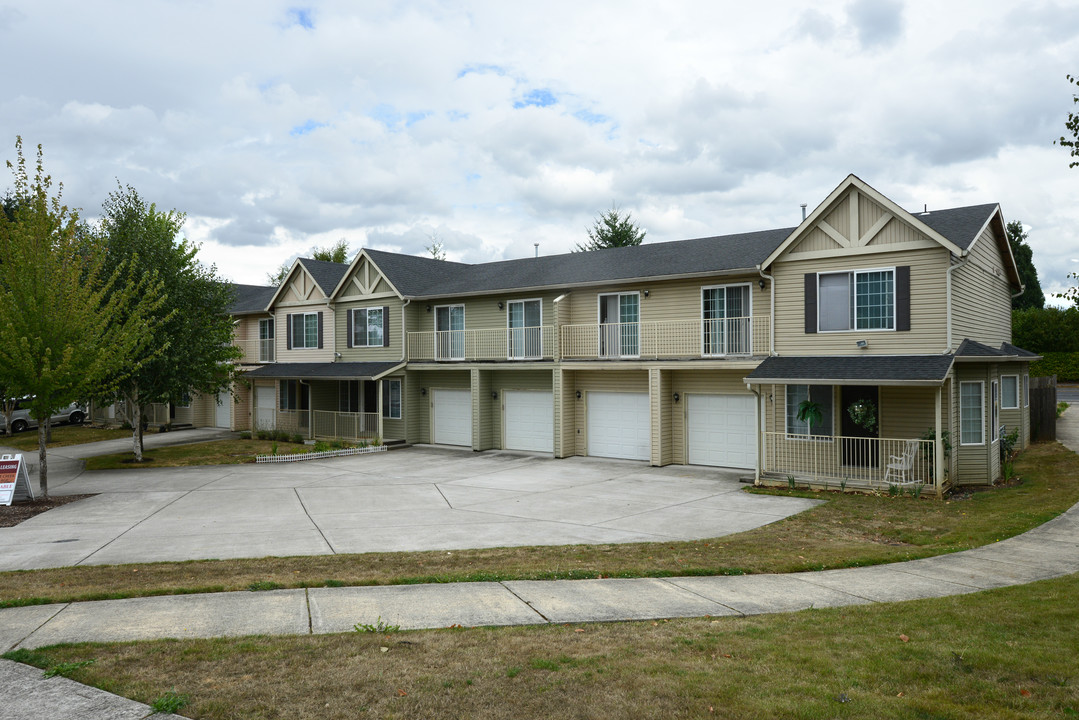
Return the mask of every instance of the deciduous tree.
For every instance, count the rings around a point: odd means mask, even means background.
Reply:
[[[1018,268],[1020,280],[1024,287],[1024,293],[1012,299],[1012,309],[1043,308],[1045,300],[1036,269],[1032,260],[1032,249],[1026,242],[1029,237],[1020,220],[1007,223],[1006,230],[1010,246]]]
[[[47,420],[53,411],[89,396],[94,389],[113,387],[133,369],[131,359],[148,348],[154,326],[152,313],[160,303],[159,285],[153,273],[141,276],[129,284],[119,282],[119,273],[106,273],[104,247],[78,223],[78,213],[61,203],[62,185],[54,186],[51,177],[45,173],[42,148],[38,146],[36,167],[30,172],[19,137],[16,143],[17,162],[7,164],[14,174],[14,213],[0,213],[0,384],[31,396],[29,410],[39,425],[39,478],[42,495],[48,496],[46,444]]]
[[[1070,156],[1073,158],[1079,158],[1079,112],[1069,112],[1065,122],[1065,126],[1070,136],[1064,135],[1057,142],[1063,147],[1070,148]],[[1068,82],[1079,86],[1079,78],[1071,75],[1067,75]],[[1079,159],[1070,162],[1069,167],[1073,168],[1079,166]],[[1073,94],[1073,103],[1079,104],[1079,94]]]

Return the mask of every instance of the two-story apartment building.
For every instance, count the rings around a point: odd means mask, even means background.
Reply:
[[[282,285],[237,314],[237,336],[250,346],[246,393],[233,411],[260,427],[281,427],[311,437],[364,438],[551,453],[556,457],[587,455],[647,461],[654,465],[695,464],[740,468],[760,476],[859,485],[889,483],[986,483],[998,477],[1000,428],[1019,429],[1021,446],[1029,438],[1028,366],[1033,356],[1010,345],[1010,298],[1022,290],[997,204],[909,213],[852,175],[794,228],[471,265],[365,249],[348,265],[297,259]],[[815,412],[798,418],[807,403]]]

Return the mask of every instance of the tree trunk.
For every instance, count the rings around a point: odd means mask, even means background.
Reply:
[[[48,499],[47,468],[46,441],[47,428],[46,430],[47,421],[39,421],[39,484],[42,497]]]
[[[52,442],[51,431],[51,413],[50,416],[46,418],[44,424],[46,432],[46,443]]]
[[[126,404],[128,407],[130,420],[132,427],[133,454],[135,463],[143,463],[143,449],[141,425],[142,425],[142,407],[139,401],[137,387],[126,396]]]

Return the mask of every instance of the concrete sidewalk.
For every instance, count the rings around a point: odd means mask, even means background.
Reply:
[[[445,584],[439,585],[332,588],[174,596],[13,608],[0,611],[0,649],[27,648],[66,642],[233,636],[256,634],[312,634],[350,631],[356,623],[374,624],[377,620],[409,629],[487,625],[517,625],[712,616],[738,616],[949,596],[1032,582],[1079,572],[1079,508],[1077,504],[1059,517],[1020,536],[969,551],[884,566],[780,575]],[[63,714],[48,711],[81,701],[84,686],[41,680],[39,672],[5,661],[0,664],[0,683],[14,688],[0,708],[0,717],[145,717],[106,710]],[[1069,410],[1058,426],[1058,438],[1071,449],[1079,448],[1079,411]]]

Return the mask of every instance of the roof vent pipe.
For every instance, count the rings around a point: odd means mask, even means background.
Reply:
[[[535,257],[538,258],[538,253],[539,243],[537,242],[534,243],[535,251]]]
[[[807,203],[801,203],[800,206],[802,214],[802,219],[803,223],[806,219],[807,215]]]

